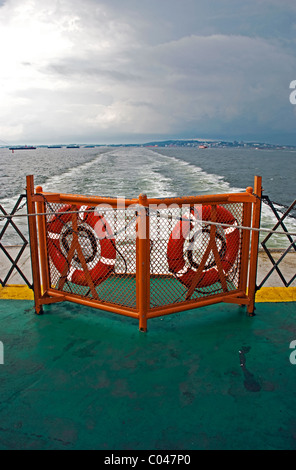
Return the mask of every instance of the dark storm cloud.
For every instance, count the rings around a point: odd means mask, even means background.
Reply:
[[[201,134],[242,139],[247,136],[258,140],[262,134],[271,140],[275,134],[284,138],[295,134],[295,109],[289,101],[289,83],[296,78],[295,37],[295,2],[287,0],[248,0],[241,2],[230,0],[160,0],[112,0],[104,1],[52,0],[8,0],[0,9],[0,38],[3,45],[0,51],[1,68],[0,111],[0,137],[6,140],[24,138],[44,140],[54,129],[60,139],[72,132],[96,141],[98,135],[107,137],[111,141],[119,135],[132,140],[147,134],[197,137]]]

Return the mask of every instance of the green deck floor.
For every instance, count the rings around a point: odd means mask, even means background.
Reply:
[[[296,339],[296,303],[259,303],[254,318],[248,317],[244,308],[233,305],[220,304],[149,320],[147,333],[139,332],[136,320],[69,303],[63,303],[46,306],[44,315],[35,316],[32,300],[0,300],[0,339],[4,347],[4,364],[0,364],[0,449],[70,449],[134,450],[249,449],[296,449],[296,403],[295,398],[296,366],[290,363],[290,342]]]

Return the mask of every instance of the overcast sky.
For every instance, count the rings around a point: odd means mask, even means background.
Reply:
[[[168,138],[197,138],[256,141],[296,145],[296,106],[290,102],[290,82],[296,79],[296,0],[24,0],[0,0],[0,143],[109,143],[130,142],[137,143]]]

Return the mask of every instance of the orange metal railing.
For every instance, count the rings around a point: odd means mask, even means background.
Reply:
[[[62,301],[70,301],[138,319],[140,330],[147,331],[147,319],[220,302],[229,302],[247,306],[248,313],[252,315],[254,311],[258,246],[258,229],[260,225],[261,197],[261,177],[255,177],[254,186],[241,193],[158,199],[142,195],[134,199],[122,199],[44,192],[40,186],[35,189],[33,176],[27,176],[27,199],[35,306],[36,313],[40,313],[44,304]]]

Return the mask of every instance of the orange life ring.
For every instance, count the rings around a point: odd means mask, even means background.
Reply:
[[[77,206],[77,210],[81,211],[78,215],[79,224],[77,229],[80,234],[84,233],[90,244],[92,253],[90,253],[85,258],[93,284],[98,285],[106,279],[114,268],[116,260],[116,251],[115,240],[109,225],[103,216],[92,212],[84,212],[90,209],[95,209],[88,206]],[[58,213],[50,220],[47,226],[48,246],[48,252],[54,265],[61,274],[67,263],[67,254],[69,250],[69,243],[67,238],[71,235],[73,229],[70,223],[72,219],[72,214],[64,213],[72,210],[70,205],[65,205],[58,211],[64,214],[59,215]],[[67,270],[67,280],[77,285],[87,286],[88,283],[83,269],[79,268],[79,260],[76,254]],[[97,239],[99,239],[100,249],[99,254]]]
[[[184,243],[191,231],[193,220],[200,221],[211,221],[211,205],[204,205],[201,211],[196,208],[190,213],[190,218],[186,218],[177,222],[170,236],[167,251],[167,256],[169,269],[186,287],[190,287],[195,273],[199,265],[193,259],[192,249],[184,252]],[[221,246],[219,254],[223,271],[226,275],[233,265],[237,257],[240,241],[240,234],[237,227],[237,222],[233,215],[225,208],[218,205],[216,222],[223,224],[231,225],[233,226],[224,228],[225,238],[216,230],[216,237],[220,238]],[[196,287],[204,287],[212,285],[220,280],[218,269],[214,261],[205,265]],[[202,232],[209,232],[208,228],[202,228]],[[193,247],[194,240],[194,235],[190,241]]]

